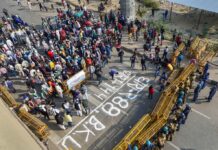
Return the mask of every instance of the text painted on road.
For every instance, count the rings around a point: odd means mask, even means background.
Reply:
[[[139,77],[133,76],[131,72],[127,71],[122,71],[124,72],[119,72],[119,74],[114,77],[114,80],[110,83],[112,84],[107,83],[103,83],[101,84],[99,89],[102,91],[101,94],[94,94],[95,97],[101,101],[103,102],[98,106],[92,111],[91,111],[90,115],[86,117],[77,124],[72,129],[62,140],[58,142],[59,146],[63,149],[67,149],[70,147],[76,147],[80,149],[82,149],[82,147],[83,143],[87,143],[91,138],[93,141],[93,138],[107,128],[105,124],[98,118],[98,114],[104,114],[111,117],[116,117],[120,115],[121,113],[125,112],[125,109],[128,109],[130,102],[136,99],[138,95],[142,92],[144,88],[148,86],[149,80],[148,78],[143,77]],[[124,87],[125,86],[128,88],[127,92],[120,92],[119,90]],[[78,138],[78,136],[85,136],[85,138]],[[117,94],[116,97],[112,95]]]

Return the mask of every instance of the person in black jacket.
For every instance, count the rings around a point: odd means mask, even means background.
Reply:
[[[141,63],[142,71],[146,70],[146,60],[144,56],[142,56],[141,59]]]
[[[55,119],[57,124],[61,129],[65,130],[66,128],[64,125],[64,121],[62,116],[58,113],[58,114],[55,115]]]
[[[120,63],[124,63],[123,62],[124,51],[122,49],[118,52],[118,56],[120,57]]]

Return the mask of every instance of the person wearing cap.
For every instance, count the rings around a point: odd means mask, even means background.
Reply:
[[[154,145],[150,140],[146,140],[145,145],[142,147],[144,147],[143,150],[152,150],[154,146]]]
[[[190,114],[191,108],[188,104],[186,104],[185,109],[184,108],[183,112],[186,118],[187,119],[189,112]]]
[[[196,100],[197,100],[201,89],[201,85],[199,83],[194,90],[194,92],[193,101],[196,102]]]

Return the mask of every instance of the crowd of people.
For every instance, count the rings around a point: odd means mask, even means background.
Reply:
[[[76,7],[74,11],[64,0],[61,3],[68,8],[67,12],[57,8],[57,15],[53,18],[42,18],[42,28],[38,29],[29,25],[19,16],[11,14],[5,9],[3,11],[4,15],[2,18],[3,25],[0,29],[0,75],[5,78],[2,84],[7,87],[10,92],[16,93],[11,77],[18,77],[25,80],[29,92],[21,97],[22,103],[21,108],[33,114],[41,114],[47,119],[54,115],[57,125],[63,130],[73,126],[73,111],[75,110],[77,115],[81,116],[89,114],[90,110],[89,105],[89,99],[87,93],[87,88],[83,83],[78,90],[74,88],[68,89],[72,97],[72,101],[65,100],[65,95],[66,85],[62,84],[81,70],[88,72],[90,79],[93,80],[95,75],[99,85],[102,81],[102,69],[108,62],[111,57],[112,49],[115,46],[121,64],[123,62],[124,52],[121,48],[123,34],[126,29],[130,42],[134,40],[138,41],[142,32],[145,43],[143,47],[144,51],[144,55],[140,56],[140,62],[142,71],[147,70],[147,60],[156,65],[154,76],[155,80],[159,75],[160,91],[163,91],[169,75],[164,70],[161,74],[161,69],[166,68],[170,62],[169,51],[168,45],[164,48],[162,57],[160,54],[160,47],[163,43],[165,30],[164,27],[157,28],[147,25],[145,21],[137,20],[129,22],[120,12],[116,13],[112,11],[103,15],[99,14],[99,19],[96,19],[93,12],[89,11],[84,7]],[[149,150],[156,146],[161,149],[167,139],[171,139],[174,132],[179,129],[181,124],[184,124],[191,109],[189,105],[184,105],[188,91],[192,86],[196,78],[194,73],[187,81],[182,89],[180,90],[177,103],[171,114],[171,118],[167,124],[157,135],[154,139],[146,141],[144,148]],[[198,97],[200,90],[204,88],[209,77],[208,69],[210,65],[206,64],[201,81],[194,91],[194,102]],[[175,31],[172,38],[175,43],[173,51],[182,43],[182,37]],[[130,58],[131,69],[135,69],[135,65],[138,59],[137,50],[136,48]],[[208,101],[211,101],[216,92],[217,86],[213,86],[208,97]],[[180,53],[177,59],[177,67],[180,67],[184,58],[183,53]],[[149,93],[148,98],[152,100],[155,91],[152,85],[149,88]],[[62,104],[62,110],[56,106],[56,98],[64,100]],[[109,73],[112,79],[114,79],[114,75],[118,74],[118,70],[112,69]],[[46,7],[39,3],[39,8],[46,11]],[[103,11],[102,2],[99,7],[99,11]],[[190,46],[190,41],[187,41],[186,47]],[[150,52],[153,45],[155,53]],[[133,147],[137,148],[137,143]]]
[[[83,7],[77,7],[76,10],[68,9],[66,12],[60,9],[57,9],[57,15],[54,20],[50,18],[42,20],[43,29],[37,29],[29,25],[20,17],[16,15],[10,15],[6,9],[2,12],[6,15],[1,18],[3,23],[1,28],[0,47],[1,57],[0,70],[1,74],[5,79],[3,84],[7,87],[10,92],[17,92],[10,77],[18,77],[26,80],[26,84],[29,90],[28,94],[22,96],[23,104],[22,106],[28,111],[32,113],[40,113],[48,119],[50,115],[54,115],[57,123],[63,125],[63,116],[60,115],[60,111],[56,106],[54,98],[56,97],[64,99],[64,95],[65,85],[62,83],[83,69],[90,74],[90,78],[93,79],[95,74],[100,85],[102,78],[102,69],[108,62],[111,57],[111,53],[114,42],[116,42],[115,34],[120,32],[112,30],[118,25],[115,19],[116,15],[112,12],[107,14],[108,22],[106,23],[103,21],[95,20],[91,11],[84,10]],[[82,116],[82,112],[89,113],[87,91],[84,84],[79,90],[73,89],[69,89],[73,97],[72,103],[67,101],[61,104],[69,121],[72,114],[72,105],[73,105],[79,116]]]
[[[187,104],[186,103],[185,89],[186,88],[182,87],[178,90],[178,96],[177,101],[174,107],[171,112],[168,120],[166,124],[160,129],[156,135],[149,140],[146,140],[144,144],[141,147],[142,150],[154,150],[158,149],[159,150],[163,149],[166,142],[167,141],[172,141],[173,135],[175,132],[180,130],[180,126],[185,123],[191,110],[191,107]],[[135,144],[131,145],[129,145],[128,150],[138,150],[139,148],[139,144],[136,140]]]
[[[0,41],[0,72],[4,79],[3,85],[7,87],[10,92],[17,92],[13,84],[12,77],[18,77],[24,79],[28,88],[29,92],[21,96],[20,100],[24,103],[20,106],[27,111],[36,114],[42,114],[45,118],[50,119],[50,116],[54,116],[60,128],[65,129],[64,122],[71,122],[72,125],[72,113],[75,109],[78,116],[89,113],[87,90],[84,84],[79,90],[74,88],[69,89],[73,100],[69,101],[65,101],[62,105],[64,112],[62,113],[56,105],[55,98],[65,99],[65,95],[66,85],[63,83],[81,70],[85,70],[89,75],[90,79],[94,79],[95,74],[99,86],[102,81],[102,69],[108,62],[111,57],[112,47],[115,46],[121,63],[123,62],[124,51],[121,48],[123,34],[126,28],[128,34],[130,34],[138,39],[142,27],[147,34],[146,42],[152,45],[151,41],[159,38],[153,32],[157,33],[157,29],[153,27],[143,26],[143,22],[137,19],[130,22],[119,12],[116,13],[112,11],[103,15],[99,14],[99,19],[96,18],[92,12],[83,7],[76,7],[74,11],[70,6],[67,11],[57,8],[57,15],[53,18],[42,18],[42,28],[37,29],[26,22],[18,15],[10,14],[5,8],[3,11],[2,23]],[[142,70],[146,70],[146,61],[150,60],[149,53],[150,50],[145,50],[146,52],[141,61],[142,65]],[[134,69],[137,57],[136,59],[137,48],[131,58],[131,68]],[[118,73],[115,69],[110,72],[113,80],[114,75]],[[163,39],[164,34],[164,29],[160,29],[161,39]],[[166,53],[164,58],[167,58]],[[67,118],[68,121],[63,120]],[[157,51],[156,56],[159,54]]]
[[[208,61],[204,67],[203,71],[200,75],[199,77],[199,81],[197,85],[194,90],[194,94],[193,99],[194,102],[197,102],[199,95],[202,89],[203,90],[205,88],[208,82],[210,74],[209,71],[209,67],[210,65]],[[206,98],[209,103],[212,100],[216,93],[217,89],[217,84],[216,84],[212,86],[210,90],[209,94]]]

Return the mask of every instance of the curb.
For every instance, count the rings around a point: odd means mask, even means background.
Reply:
[[[10,108],[4,101],[0,96],[0,99],[11,113],[17,120],[24,128],[30,135],[41,148],[43,150],[47,150],[47,149],[44,145],[32,132],[22,121],[17,115],[14,110],[15,109],[10,109]]]

